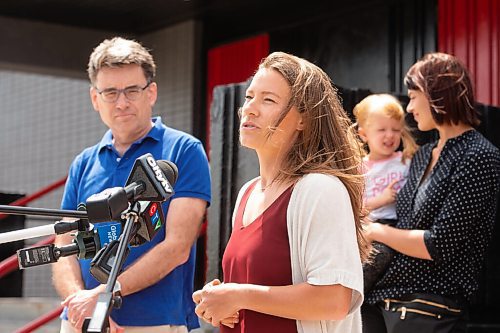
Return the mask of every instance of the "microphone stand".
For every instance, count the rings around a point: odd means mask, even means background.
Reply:
[[[25,239],[32,238],[54,234],[60,234],[69,232],[75,230],[82,231],[88,231],[90,227],[88,219],[88,215],[86,211],[76,210],[62,210],[58,209],[36,208],[18,206],[0,205],[0,213],[16,215],[30,215],[37,216],[60,217],[64,217],[77,218],[73,221],[59,221],[54,224],[22,229],[22,230],[11,231],[0,234],[0,244]]]
[[[91,318],[86,318],[84,322],[83,329],[83,333],[106,333],[109,329],[109,318],[112,308],[116,304],[121,304],[121,299],[113,298],[113,291],[118,275],[122,268],[125,258],[125,252],[132,235],[132,231],[134,224],[138,221],[140,209],[140,202],[135,202],[128,211],[124,213],[127,219],[122,235],[121,235],[114,264],[111,269],[106,286],[105,291],[99,294],[98,299],[93,314]]]
[[[0,205],[0,213],[10,214],[17,215],[32,215],[39,216],[62,217],[70,217],[83,219],[87,219],[87,211],[82,211],[53,209],[41,208],[35,208],[16,206],[4,205]]]

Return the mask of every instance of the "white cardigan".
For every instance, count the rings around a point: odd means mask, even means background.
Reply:
[[[287,211],[287,225],[291,257],[292,280],[294,284],[306,282],[312,285],[328,285],[339,284],[352,290],[351,304],[349,313],[345,319],[336,321],[332,320],[311,321],[297,320],[298,333],[362,333],[360,307],[363,301],[363,276],[350,198],[346,188],[337,177],[323,174],[308,174],[298,181],[293,190]],[[233,215],[233,222],[242,197],[249,185],[253,183],[255,179],[246,183],[239,192]]]

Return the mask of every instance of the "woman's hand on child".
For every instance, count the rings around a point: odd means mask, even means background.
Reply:
[[[368,218],[364,218],[362,222],[362,228],[364,236],[366,241],[370,243],[374,241],[377,241],[376,236],[377,234],[380,230],[382,226],[380,223],[374,222]]]
[[[367,217],[365,217],[362,221],[362,229],[364,237],[366,241],[366,242],[370,243],[374,240],[371,239],[371,229],[373,222]]]

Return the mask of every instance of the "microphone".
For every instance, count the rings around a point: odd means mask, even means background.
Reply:
[[[100,193],[92,195],[85,204],[79,204],[78,211],[86,210],[87,218],[70,222],[60,221],[55,224],[0,234],[0,243],[5,242],[54,234],[60,234],[77,230],[73,243],[62,247],[57,247],[53,244],[17,250],[19,265],[21,269],[57,262],[62,257],[76,254],[79,259],[93,259],[91,274],[99,276],[98,280],[105,281],[114,263],[119,238],[122,231],[122,222],[113,222],[121,219],[121,215],[129,206],[129,202],[138,198],[167,200],[174,193],[172,187],[178,178],[178,170],[174,163],[164,160],[155,161],[151,154],[145,154],[136,160],[132,171],[127,180],[125,188],[118,187],[107,189]],[[138,220],[129,239],[124,241],[133,246],[139,246],[152,239],[165,223],[163,210],[160,202],[141,200],[139,204]],[[107,221],[95,228],[90,222],[100,222]]]
[[[137,215],[138,220],[134,224],[127,240],[122,237],[116,242],[112,242],[97,252],[90,265],[90,272],[100,283],[106,283],[114,266],[122,266],[122,262],[116,263],[119,243],[124,242],[131,246],[139,246],[151,240],[165,223],[165,215],[162,208],[161,201],[167,200],[173,193],[173,188],[178,176],[178,169],[174,163],[164,160],[155,161],[151,154],[146,154],[137,159],[128,178],[124,189],[114,188],[107,192],[104,199],[94,200],[87,200],[87,212],[91,221],[98,219],[109,219],[126,204],[128,207],[128,201],[134,202],[138,206]],[[92,206],[98,207],[95,212],[88,208]],[[126,247],[124,257],[128,256],[129,248]]]
[[[122,212],[126,210],[129,206],[129,202],[146,201],[151,201],[160,202],[165,201],[173,195],[174,191],[172,185],[177,181],[178,170],[174,163],[164,160],[156,161],[150,153],[137,158],[124,188],[118,187],[107,189],[97,194],[90,196],[86,202],[86,207],[88,218],[90,222],[99,222],[120,220]]]
[[[88,230],[81,230],[76,233],[72,243],[68,245],[57,247],[53,244],[44,245],[36,247],[21,249],[17,251],[18,262],[21,269],[53,263],[58,261],[60,257],[64,257],[76,254],[79,259],[92,259],[100,249],[105,247],[110,243],[117,240],[121,232],[122,227],[120,222],[111,222],[95,228],[91,224]]]
[[[129,243],[132,246],[138,246],[150,241],[153,239],[160,229],[165,223],[165,215],[161,203],[155,202],[139,201],[141,206],[138,219],[138,224],[139,226],[133,236]]]
[[[117,264],[116,259],[119,242],[124,241],[133,247],[141,245],[151,240],[158,232],[165,222],[164,214],[161,203],[155,202],[139,201],[140,209],[137,223],[135,224],[129,240],[124,240],[120,237],[118,241],[114,240],[107,245],[101,248],[95,255],[90,264],[90,273],[101,283],[105,284],[108,280],[112,267]],[[127,246],[124,257],[127,257],[130,250]]]
[[[99,281],[106,281],[106,290],[99,295],[92,317],[85,319],[84,332],[103,332],[109,327],[108,320],[112,307],[118,304],[113,298],[113,289],[128,253],[130,240],[137,238],[138,231],[142,228],[146,228],[142,234],[152,238],[163,223],[160,219],[164,214],[159,210],[160,202],[165,201],[174,194],[172,186],[176,181],[178,172],[177,167],[173,163],[166,161],[157,163],[151,154],[146,154],[136,160],[125,187],[122,192],[126,194],[121,196],[121,203],[124,207],[123,197],[130,202],[130,208],[121,216],[125,221],[123,233],[120,237],[118,242],[112,242],[100,251],[91,263],[91,274]],[[87,212],[91,221],[95,218],[116,217],[109,208],[101,215],[90,213],[89,201],[87,199]],[[157,204],[158,206],[144,210],[140,200]],[[142,214],[146,218],[139,218]],[[111,198],[109,196],[103,202]],[[146,207],[151,206],[147,203]],[[149,229],[152,232],[150,236]]]
[[[176,182],[178,174],[178,170],[175,164],[167,160],[162,160],[156,161],[151,154],[147,153],[136,160],[132,170],[126,183],[125,191],[130,202],[134,202],[139,200],[146,201],[154,201],[159,202],[166,201],[173,193],[172,185]]]

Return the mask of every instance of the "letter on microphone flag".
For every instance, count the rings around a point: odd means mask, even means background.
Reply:
[[[120,222],[105,222],[103,223],[99,223],[96,228],[98,233],[101,247],[102,247],[107,244],[114,240],[117,240],[121,234],[122,230],[122,226]]]

